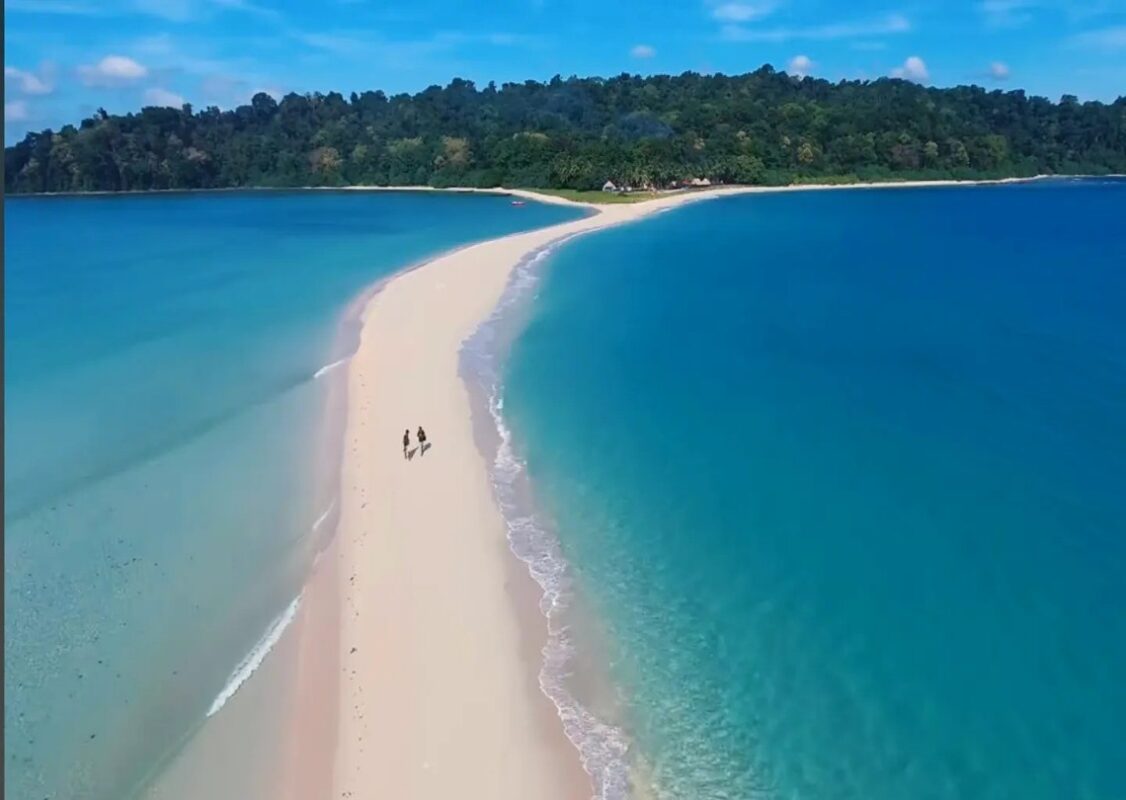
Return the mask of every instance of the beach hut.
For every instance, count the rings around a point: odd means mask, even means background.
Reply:
[[[613,192],[617,191],[617,188],[613,182],[608,179],[602,186],[602,192]]]

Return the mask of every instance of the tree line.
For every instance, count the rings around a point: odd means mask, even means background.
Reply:
[[[5,150],[5,191],[14,193],[299,186],[408,185],[593,189],[609,180],[619,184],[661,187],[692,179],[748,184],[896,179],[989,178],[1043,174],[1126,174],[1126,96],[1108,104],[1063,96],[1058,103],[1016,91],[988,91],[972,85],[939,90],[896,79],[838,82],[789,76],[768,66],[740,76],[695,74],[561,79],[479,87],[462,78],[413,94],[289,94],[279,102],[263,92],[234,110],[145,107],[137,113],[110,115],[103,110],[78,124],[31,134]]]

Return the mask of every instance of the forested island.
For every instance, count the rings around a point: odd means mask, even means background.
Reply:
[[[122,116],[100,112],[76,125],[30,134],[5,151],[5,191],[19,193],[302,186],[405,185],[594,189],[609,181],[630,186],[663,188],[695,179],[726,183],[779,185],[800,182],[1002,178],[1049,174],[1126,173],[1126,96],[1111,103],[1083,102],[1067,94],[1057,103],[1019,91],[988,91],[972,85],[939,90],[896,79],[839,82],[793,77],[767,66],[745,75],[620,76],[612,78],[560,78],[479,88],[462,78],[415,94],[289,94],[279,102],[263,92],[235,110],[148,107]]]

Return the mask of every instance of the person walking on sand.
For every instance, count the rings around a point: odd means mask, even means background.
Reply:
[[[420,446],[420,457],[424,454],[427,448],[426,443],[426,434],[423,428],[420,425],[417,432],[417,436]]]
[[[403,447],[403,454],[405,459],[409,459],[409,454],[408,454],[410,442],[410,438],[409,429],[405,429],[404,432],[402,441]]]

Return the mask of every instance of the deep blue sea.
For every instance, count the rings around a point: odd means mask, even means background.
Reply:
[[[550,552],[530,559],[540,578],[557,579],[587,607],[588,623],[575,622],[567,638],[602,652],[613,691],[587,703],[612,730],[573,713],[613,771],[615,735],[623,736],[633,780],[659,800],[1120,800],[1126,793],[1126,184],[1114,180],[1059,180],[1025,185],[789,193],[709,201],[569,242],[547,259],[505,368],[503,396],[495,398],[531,480],[530,492],[568,567],[554,576]]]
[[[344,312],[365,287],[400,268],[463,243],[576,218],[576,210],[531,203],[514,208],[506,197],[311,192],[270,192],[86,198],[5,199],[5,409],[5,795],[14,798],[120,800],[131,796],[252,673],[296,611],[301,584],[333,514],[331,387],[347,372],[330,368],[354,346]]]

